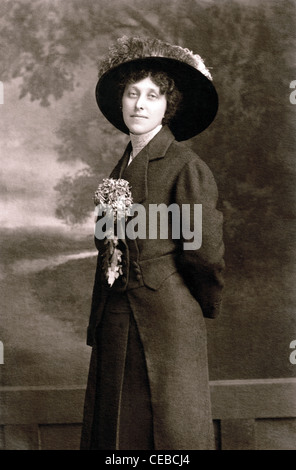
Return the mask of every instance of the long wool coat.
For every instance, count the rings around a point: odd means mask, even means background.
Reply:
[[[114,178],[123,178],[129,181],[134,203],[142,204],[149,214],[149,204],[192,204],[202,204],[202,246],[195,250],[183,250],[183,242],[188,240],[175,240],[169,235],[168,239],[125,239],[122,244],[124,267],[124,273],[111,288],[107,287],[101,267],[101,258],[99,253],[94,286],[91,312],[88,330],[88,344],[93,346],[85,404],[81,449],[89,449],[91,429],[94,416],[94,404],[96,385],[96,361],[97,349],[95,333],[100,324],[107,296],[116,292],[126,292],[144,349],[152,404],[154,442],[155,450],[213,449],[213,435],[208,376],[207,343],[204,317],[215,318],[219,312],[223,287],[224,251],[222,236],[222,214],[216,208],[218,194],[216,184],[209,168],[189,147],[176,141],[168,127],[164,127],[137,156],[128,167],[127,163],[131,149],[130,144],[110,176]],[[106,368],[106,374],[113,373]],[[103,246],[98,242],[99,250]]]

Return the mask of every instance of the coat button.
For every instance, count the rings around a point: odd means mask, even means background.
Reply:
[[[142,278],[141,274],[137,274],[136,277],[137,281],[141,281],[142,279]]]
[[[127,279],[124,275],[121,279],[122,283],[126,283]]]

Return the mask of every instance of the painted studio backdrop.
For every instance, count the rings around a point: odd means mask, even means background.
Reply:
[[[217,320],[207,320],[209,361],[218,448],[296,448],[295,348],[296,344],[295,239],[295,149],[296,75],[295,58],[296,0],[165,0],[12,0],[2,0],[0,7],[0,100],[0,244],[0,363],[0,449],[78,448],[83,391],[86,383],[90,354],[85,342],[96,260],[94,242],[93,193],[122,155],[127,138],[108,123],[97,108],[94,93],[97,76],[97,64],[111,42],[124,35],[152,36],[188,48],[201,55],[211,71],[220,101],[217,118],[205,132],[188,143],[210,167],[217,182],[224,219],[227,270],[223,311]],[[265,398],[252,407],[252,400],[257,400],[264,387]],[[245,429],[238,443],[234,442],[239,429]],[[215,402],[217,395],[225,397],[224,405]],[[278,410],[276,403],[284,403],[284,409]],[[251,434],[246,431],[245,425],[251,426]]]

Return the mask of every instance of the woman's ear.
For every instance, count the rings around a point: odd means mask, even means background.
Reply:
[[[165,113],[162,120],[162,124],[163,126],[167,124],[168,124],[167,113],[166,111]]]

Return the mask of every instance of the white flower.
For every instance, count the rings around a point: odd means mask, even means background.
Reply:
[[[114,219],[114,224],[123,219],[127,219],[130,214],[130,210],[133,203],[131,191],[129,186],[129,182],[123,179],[117,179],[107,178],[109,179],[104,179],[95,192],[94,198],[94,202],[97,206],[100,205],[103,213],[105,212],[111,211]],[[103,257],[103,267],[108,283],[111,287],[119,276],[123,274],[122,265],[122,253],[118,246],[118,238],[111,234],[107,234],[105,240],[106,248]]]

